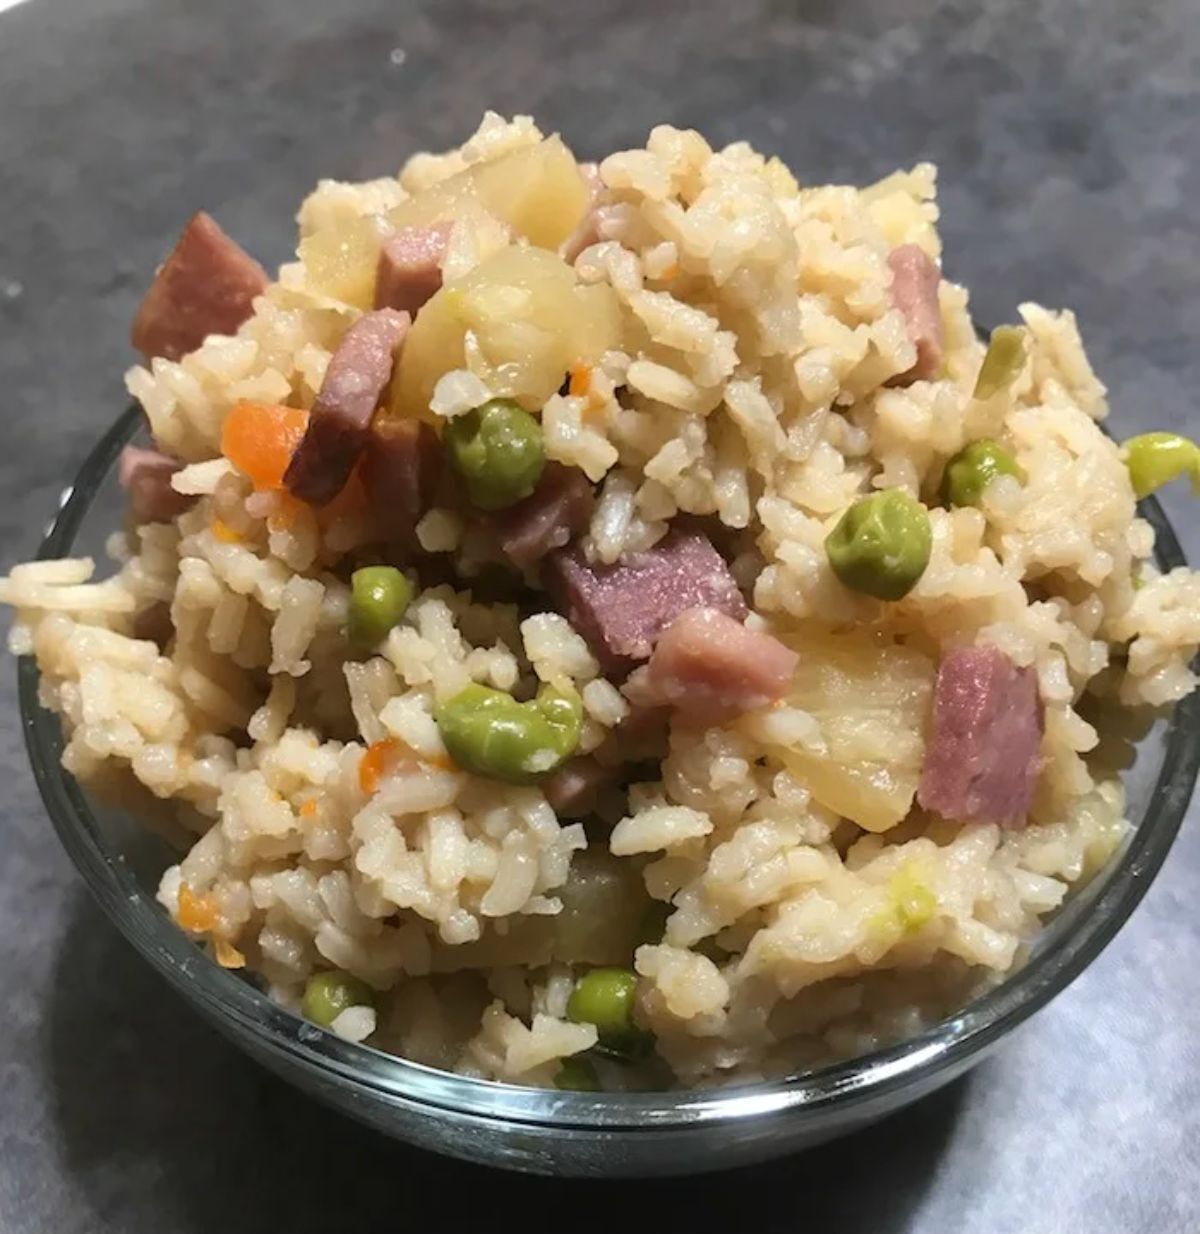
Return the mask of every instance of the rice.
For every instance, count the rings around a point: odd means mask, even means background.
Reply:
[[[650,806],[619,822],[611,834],[609,848],[616,856],[627,856],[669,848],[687,841],[701,838],[712,831],[712,820],[700,811],[684,807]]]
[[[252,479],[221,453],[222,424],[240,400],[311,408],[338,342],[362,309],[320,281],[320,244],[379,234],[383,216],[463,173],[548,149],[532,119],[491,114],[459,150],[413,158],[399,175],[357,184],[322,181],[299,210],[301,249],[234,336],[212,336],[178,362],[158,358],[126,375],[158,446],[181,462],[170,484],[193,502],[178,517],[113,537],[114,573],[96,582],[91,558],[26,564],[0,580],[0,600],[17,610],[9,646],[38,659],[42,703],[63,717],[65,767],[80,780],[168,802],[189,844],[159,882],[162,907],[221,963],[259,973],[274,999],[295,1010],[313,973],[343,969],[370,987],[374,1004],[342,1009],[331,1031],[464,1074],[525,1084],[553,1085],[564,1060],[595,1048],[597,1028],[570,1020],[570,991],[590,966],[616,964],[637,975],[636,1023],[681,1085],[790,1072],[877,1047],[949,1014],[1018,965],[1045,918],[1106,865],[1128,832],[1120,780],[1098,758],[1104,732],[1080,712],[1089,691],[1127,708],[1168,705],[1190,692],[1200,628],[1200,577],[1185,568],[1158,575],[1120,450],[1099,428],[1108,408],[1071,313],[1021,305],[1026,355],[1005,385],[982,399],[974,391],[983,355],[962,288],[943,278],[937,292],[944,357],[932,379],[905,380],[919,353],[893,297],[889,253],[905,244],[939,260],[935,170],[925,163],[865,187],[800,185],[788,169],[739,142],[716,151],[697,133],[658,126],[644,147],[606,157],[587,243],[573,260],[572,286],[603,299],[619,328],[533,401],[547,460],[583,471],[597,492],[579,552],[598,569],[654,550],[677,520],[705,520],[753,610],[746,627],[796,646],[802,657],[789,696],[730,720],[675,715],[664,735],[638,703],[638,691],[546,597],[505,565],[496,518],[476,512],[444,477],[402,554],[377,510],[348,498],[317,510]],[[913,805],[938,663],[962,646],[994,648],[1035,678],[1045,717],[1037,787],[1024,827],[939,818]],[[457,767],[443,739],[444,706],[472,683],[528,702],[546,685],[580,700],[577,757],[563,768],[593,784],[583,816],[552,808],[559,776],[514,784]],[[907,596],[888,604],[846,588],[831,567],[824,540],[852,502],[877,489],[898,489],[929,503],[930,561]],[[525,300],[502,305],[503,331],[483,314],[430,383],[427,409],[438,423],[523,387],[548,341],[510,320]],[[346,644],[351,568],[403,558],[417,591],[403,618],[368,655]],[[1022,473],[988,485],[978,506],[944,506],[936,499],[948,459],[981,436],[1003,441]],[[458,202],[441,272],[452,283],[514,242],[512,225]],[[529,765],[546,772],[562,761],[548,744]],[[631,1064],[612,1083],[636,1088],[643,1075]],[[488,599],[497,570],[507,575],[502,602]]]

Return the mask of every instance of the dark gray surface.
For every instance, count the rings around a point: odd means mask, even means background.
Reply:
[[[867,179],[920,156],[940,163],[948,271],[973,286],[978,317],[1003,321],[1023,298],[1076,305],[1098,367],[1112,388],[1115,431],[1197,424],[1195,393],[1200,382],[1200,12],[1194,0],[1084,3],[751,0],[747,3],[354,3],[328,0],[33,0],[0,16],[0,372],[6,449],[0,452],[0,571],[30,552],[63,478],[122,405],[127,324],[148,273],[187,213],[204,205],[265,260],[285,257],[295,203],[320,174],[349,178],[392,170],[408,152],[461,140],[485,108],[532,111],[586,155],[640,141],[653,122],[696,125],[715,143],[741,136],[784,156],[804,179]],[[797,1160],[710,1180],[604,1185],[512,1178],[423,1156],[328,1114],[249,1064],[165,989],[91,907],[52,836],[24,761],[11,670],[0,675],[0,992],[0,1232],[92,1232],[672,1229],[768,1229],[975,1234],[1193,1234],[1200,1229],[1200,950],[1200,837],[1194,816],[1137,916],[1086,975],[967,1082],[872,1131]],[[1167,503],[1193,560],[1200,555],[1194,508],[1174,493]]]

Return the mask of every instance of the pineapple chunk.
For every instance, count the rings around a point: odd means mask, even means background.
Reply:
[[[379,216],[364,216],[335,228],[325,228],[315,232],[300,242],[298,254],[306,269],[308,285],[314,290],[335,300],[363,309],[369,309],[374,301],[376,272],[382,239],[388,229]]]
[[[780,635],[800,656],[789,701],[819,721],[827,750],[822,755],[803,748],[780,748],[777,752],[784,763],[820,803],[874,833],[887,830],[906,818],[918,784],[925,751],[924,733],[930,709],[935,665],[918,650],[888,643],[869,633],[831,633],[807,629]]]
[[[615,858],[604,848],[590,847],[575,856],[567,883],[553,892],[562,900],[562,911],[553,920],[555,928],[554,959],[568,963],[607,964],[628,964],[639,942],[650,904],[639,869],[627,860]]]
[[[595,965],[628,965],[640,941],[651,905],[638,866],[625,859],[614,858],[605,848],[593,846],[574,855],[567,882],[550,893],[561,900],[562,910],[556,915],[512,917],[502,935],[488,929],[479,940],[450,946],[435,945],[432,964],[435,973],[502,967],[539,968],[554,961]]]
[[[447,372],[467,366],[467,345],[473,347],[472,365],[494,395],[512,397],[536,411],[559,387],[569,369],[578,364],[592,364],[620,341],[619,307],[610,286],[580,286],[573,270],[554,254],[533,247],[509,247],[480,263],[464,277],[444,286],[423,308],[406,339],[391,392],[389,415],[431,418],[427,407],[437,380]]]
[[[392,227],[417,226],[468,214],[475,205],[506,224],[514,234],[541,248],[555,249],[572,234],[583,218],[589,202],[589,191],[572,155],[556,135],[532,146],[522,147],[491,161],[476,164],[394,207],[386,216]]]
[[[533,146],[520,148],[489,162],[477,164],[394,207],[383,216],[366,216],[338,226],[320,230],[301,241],[299,252],[313,290],[365,310],[373,304],[377,263],[382,239],[390,230],[448,220],[471,222],[480,230],[499,219],[514,235],[542,248],[555,249],[576,229],[588,206],[589,192],[574,159],[558,137],[551,137]]]

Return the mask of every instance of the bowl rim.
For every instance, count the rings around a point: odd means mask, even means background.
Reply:
[[[60,840],[94,897],[121,933],[189,1001],[221,1026],[243,1030],[267,1056],[287,1056],[313,1075],[369,1092],[388,1103],[476,1121],[584,1132],[681,1131],[787,1112],[798,1118],[835,1105],[844,1112],[941,1073],[954,1074],[1045,1005],[1099,955],[1136,908],[1165,859],[1186,812],[1200,765],[1200,691],[1175,704],[1166,729],[1163,758],[1146,813],[1110,870],[1069,903],[1039,939],[1060,926],[1053,944],[1033,951],[1026,963],[953,1015],[910,1038],[853,1059],[828,1064],[792,1077],[706,1089],[597,1094],[524,1087],[457,1075],[341,1039],[273,1003],[253,985],[216,965],[174,925],[120,855],[108,849],[82,790],[61,765],[59,719],[38,703],[39,673],[33,656],[19,657],[18,692],[25,743],[37,786]],[[145,422],[135,403],[104,433],[62,495],[58,511],[38,550],[38,560],[67,555],[119,453]],[[1165,570],[1186,564],[1182,549],[1158,502],[1140,502],[1139,513],[1155,528],[1157,561]]]

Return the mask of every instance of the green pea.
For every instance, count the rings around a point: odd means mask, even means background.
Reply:
[[[328,970],[312,975],[306,985],[301,1006],[304,1017],[324,1027],[329,1027],[342,1011],[354,1006],[373,1006],[373,997],[369,988],[360,980],[341,970]]]
[[[451,465],[464,480],[472,503],[482,510],[498,510],[508,507],[532,493],[542,473],[545,459],[541,427],[537,420],[511,399],[496,399],[451,420],[445,429],[444,440]]]
[[[601,1046],[625,1051],[641,1033],[634,1022],[633,1013],[638,978],[632,970],[621,968],[594,968],[577,980],[567,1004],[567,1018],[576,1023],[590,1023],[596,1027]]]
[[[573,754],[579,742],[583,719],[583,705],[577,693],[543,685],[534,701],[520,703],[504,692],[472,683],[437,710],[436,721],[445,746],[457,765],[482,776],[513,783],[533,783],[554,772]]]
[[[1171,481],[1186,473],[1190,474],[1194,493],[1200,496],[1200,446],[1179,434],[1162,431],[1156,431],[1137,436],[1124,443],[1123,452],[1133,488],[1138,499],[1144,498]]]
[[[926,508],[902,489],[888,489],[858,500],[845,513],[825,540],[826,553],[831,566],[842,583],[850,589],[884,600],[899,600],[913,588],[928,565],[932,544],[931,526]]]
[[[987,485],[998,475],[1012,476],[1024,483],[1025,473],[1010,452],[994,440],[980,439],[969,444],[947,463],[942,486],[942,496],[945,503],[957,506],[977,506]]]
[[[991,333],[988,347],[978,375],[973,396],[978,399],[991,398],[1007,387],[1016,379],[1025,363],[1025,347],[1024,332],[1020,327],[1006,325],[995,328]]]
[[[370,566],[354,571],[351,577],[351,595],[348,624],[348,634],[353,644],[365,650],[376,647],[403,616],[413,596],[412,586],[401,571],[391,566]]]
[[[561,1090],[596,1092],[602,1091],[602,1086],[594,1066],[588,1059],[577,1057],[569,1057],[564,1059],[554,1080],[555,1087]]]

